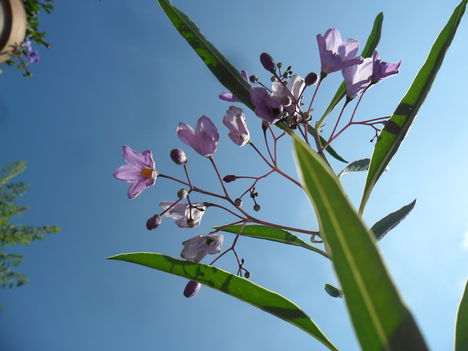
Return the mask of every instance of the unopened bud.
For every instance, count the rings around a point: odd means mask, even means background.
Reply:
[[[226,175],[223,179],[224,182],[229,183],[234,181],[238,178],[234,175]]]
[[[315,84],[317,82],[318,76],[316,73],[312,72],[306,76],[304,81],[306,85],[306,86],[310,86]]]
[[[255,204],[253,208],[254,210],[258,212],[258,210],[259,212],[261,208],[259,204]]]
[[[329,284],[325,284],[325,291],[331,296],[336,298],[338,297],[342,297],[343,294],[341,290]]]
[[[182,200],[183,199],[185,199],[188,195],[188,191],[186,189],[182,188],[183,189],[180,189],[177,193],[178,198]]]
[[[248,279],[250,278],[250,272],[249,271],[245,271],[244,276],[247,280]]]
[[[234,201],[236,206],[241,207],[242,205],[242,200],[240,198],[236,198],[238,199],[234,199],[236,200]]]
[[[161,224],[162,220],[161,216],[157,214],[147,220],[146,224],[146,228],[149,230],[152,230],[156,228]]]
[[[276,64],[279,69],[283,68],[282,67],[282,64],[283,63],[279,62]]]
[[[259,80],[257,76],[256,75],[253,75],[249,76],[249,81],[252,83],[257,83]]]
[[[260,61],[262,65],[265,69],[266,70],[271,72],[275,72],[275,63],[272,57],[267,53],[262,53],[260,56]]]
[[[188,227],[191,228],[193,228],[195,226],[195,222],[192,218],[188,218],[186,222]]]
[[[292,103],[292,99],[288,96],[283,96],[281,99],[281,104],[285,107],[289,107]]]
[[[192,280],[190,280],[187,284],[183,292],[183,295],[187,298],[189,298],[195,296],[199,291],[201,287],[201,284]]]
[[[173,149],[172,151],[171,149],[170,155],[171,159],[178,165],[182,165],[186,163],[187,163],[187,157],[184,151],[180,149]]]

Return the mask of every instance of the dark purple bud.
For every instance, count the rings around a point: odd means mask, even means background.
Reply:
[[[244,276],[247,280],[248,279],[250,278],[250,272],[249,271],[245,271]]]
[[[281,103],[284,107],[288,107],[291,106],[292,102],[292,99],[288,96],[283,96],[281,99]]]
[[[192,218],[188,218],[186,222],[188,227],[191,228],[193,228],[195,226],[195,222]]]
[[[234,181],[238,178],[234,175],[226,175],[223,179],[224,182],[229,183]]]
[[[187,298],[189,298],[195,296],[199,291],[201,287],[201,284],[192,280],[190,280],[187,284],[183,292],[184,296]]]
[[[261,208],[259,204],[255,204],[254,207],[254,209],[256,212],[260,211],[260,207]]]
[[[172,151],[171,149],[170,156],[171,158],[176,164],[181,165],[187,163],[187,157],[184,151],[180,149],[173,149]]]
[[[180,189],[177,193],[178,198],[182,200],[183,199],[185,199],[188,195],[188,191],[186,189],[182,188],[183,189]]]
[[[147,220],[146,224],[146,228],[149,230],[152,230],[156,228],[161,224],[162,220],[161,216],[157,214]]]
[[[316,73],[312,72],[306,76],[304,81],[306,85],[306,86],[310,86],[315,84],[317,82],[318,76]]]
[[[275,72],[275,63],[272,57],[267,53],[262,53],[260,56],[260,61],[262,65],[266,70],[271,72]]]
[[[249,81],[252,83],[257,83],[259,80],[257,76],[256,75],[252,75],[249,77]]]
[[[238,199],[234,199],[236,200],[234,201],[236,206],[241,207],[242,205],[242,200],[240,198],[236,198]]]

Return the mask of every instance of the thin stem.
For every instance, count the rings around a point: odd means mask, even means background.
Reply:
[[[225,207],[221,205],[215,203],[205,202],[205,204],[209,207],[216,207],[222,209],[239,218],[243,221],[247,220],[246,219],[246,218],[239,215]]]
[[[222,199],[226,199],[227,198],[223,195],[207,191],[202,189],[195,186],[192,186],[192,190],[196,192],[211,196]],[[169,179],[173,181],[177,182],[186,186],[190,187],[190,184],[186,182],[181,180],[174,177],[159,173],[158,176],[159,177]]]
[[[351,100],[350,100],[347,98],[341,110],[336,123],[332,132],[330,136],[329,140],[333,138],[335,132],[338,126],[345,109],[348,104]],[[329,145],[329,142],[328,143]]]
[[[312,109],[312,105],[315,99],[317,93],[322,82],[325,77],[322,77],[322,74],[321,76],[315,90],[312,98],[307,111],[309,114]]]
[[[210,160],[217,175],[219,181],[221,185],[225,195],[227,199],[231,199],[230,198],[228,194],[227,189],[226,189],[223,181],[220,174],[213,157],[212,156],[208,158]]]

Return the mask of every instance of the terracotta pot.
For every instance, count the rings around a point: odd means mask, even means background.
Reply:
[[[0,0],[0,52],[7,52],[11,51],[13,45],[20,45],[23,41],[25,37],[27,26],[26,12],[25,11],[22,0]],[[0,62],[5,62],[10,56],[4,53],[0,55]]]

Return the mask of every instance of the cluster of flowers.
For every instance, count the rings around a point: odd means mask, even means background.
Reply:
[[[188,157],[182,149],[173,149],[170,154],[172,160],[184,168],[186,181],[156,171],[153,155],[150,150],[139,153],[128,146],[123,146],[122,155],[126,163],[114,172],[114,178],[131,183],[128,193],[128,198],[133,199],[147,188],[154,185],[158,177],[169,179],[185,186],[177,192],[178,199],[173,202],[160,202],[162,212],[149,218],[146,224],[148,230],[156,229],[161,223],[164,216],[174,218],[177,226],[184,228],[192,228],[198,226],[204,214],[209,207],[218,207],[237,217],[238,221],[224,226],[206,235],[198,235],[183,242],[182,258],[199,263],[206,255],[220,253],[224,238],[219,231],[233,224],[243,224],[231,247],[219,255],[211,264],[229,251],[233,251],[239,265],[238,275],[249,277],[250,273],[243,267],[244,260],[239,260],[235,247],[239,235],[246,223],[254,222],[292,230],[312,235],[312,242],[319,232],[287,227],[256,219],[242,208],[242,197],[248,193],[255,203],[254,210],[258,211],[260,207],[255,200],[256,195],[255,186],[258,181],[275,172],[302,188],[300,183],[282,171],[278,166],[276,151],[276,144],[283,134],[276,136],[270,125],[281,121],[291,128],[300,130],[306,142],[308,142],[308,127],[311,120],[312,104],[320,84],[328,74],[341,70],[347,86],[347,97],[345,106],[353,99],[381,80],[397,73],[401,62],[387,63],[380,60],[376,50],[370,58],[355,57],[359,47],[358,40],[350,39],[343,41],[338,30],[330,29],[323,35],[317,35],[321,64],[320,76],[312,72],[304,78],[292,73],[291,66],[281,73],[282,63],[275,63],[272,57],[266,53],[260,55],[261,64],[271,75],[272,85],[271,89],[262,84],[257,76],[248,76],[246,72],[242,72],[243,78],[261,87],[251,87],[250,95],[257,116],[263,119],[263,129],[268,156],[264,156],[254,144],[251,139],[244,112],[241,108],[234,106],[228,108],[223,119],[223,124],[228,128],[230,139],[239,146],[250,145],[272,170],[259,177],[243,177],[232,175],[221,177],[213,157],[216,151],[219,138],[218,129],[206,115],[199,118],[194,129],[186,123],[180,123],[176,130],[179,139],[201,155],[209,159],[214,169],[223,190],[222,194],[214,193],[192,185],[187,166]],[[253,184],[239,197],[233,200],[224,184],[240,178],[254,179]],[[235,209],[231,210],[226,207],[212,202],[194,203],[190,201],[190,196],[193,191],[227,201]],[[318,83],[308,108],[302,111],[302,101],[306,88]],[[190,280],[184,291],[185,297],[191,297],[199,291],[200,284]],[[240,101],[232,93],[226,92],[219,95],[222,100],[232,102]],[[270,151],[267,130],[269,130],[274,143],[274,154]],[[344,130],[334,134],[344,108],[326,145]],[[381,124],[383,117],[371,120],[357,123],[371,125],[376,121]]]

